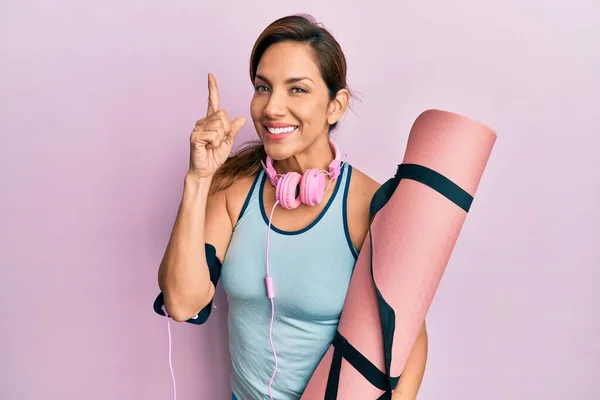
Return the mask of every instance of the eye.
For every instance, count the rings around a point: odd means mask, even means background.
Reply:
[[[268,88],[264,85],[258,85],[255,87],[255,91],[258,92],[263,92],[268,90]]]
[[[301,87],[296,86],[291,89],[292,93],[307,93],[307,90]]]

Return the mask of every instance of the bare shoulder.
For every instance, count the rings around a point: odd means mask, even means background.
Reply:
[[[205,222],[205,241],[211,244],[216,248],[217,256],[220,260],[224,260],[231,238],[233,230],[244,203],[247,194],[252,184],[254,177],[236,179],[231,186],[226,189],[214,192],[210,194],[207,200]]]
[[[369,208],[372,197],[379,188],[382,185],[357,168],[353,168],[348,195],[348,204],[347,215],[349,232],[352,243],[356,248],[360,250],[368,229],[369,223]]]
[[[357,168],[353,167],[352,170],[352,175],[349,190],[349,196],[358,197],[368,198],[368,202],[370,202],[371,198],[381,185],[381,184],[373,179]]]
[[[243,177],[236,179],[234,183],[224,191],[224,194],[228,212],[231,221],[232,227],[236,225],[243,206],[255,180],[256,176],[251,176]]]

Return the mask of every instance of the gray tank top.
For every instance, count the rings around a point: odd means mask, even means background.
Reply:
[[[350,164],[344,164],[340,175],[333,186],[333,193],[320,215],[306,228],[296,231],[284,231],[271,224],[269,263],[275,294],[274,301],[275,315],[273,329],[273,339],[278,361],[277,372],[271,388],[273,399],[282,400],[299,398],[334,337],[358,253],[350,241],[347,220],[347,196],[352,170]],[[246,199],[223,263],[222,282],[228,301],[229,346],[232,365],[232,391],[239,400],[268,399],[268,387],[275,364],[269,336],[271,316],[271,303],[265,292],[267,228],[270,210],[266,210],[262,201],[266,175],[262,170],[256,177]]]

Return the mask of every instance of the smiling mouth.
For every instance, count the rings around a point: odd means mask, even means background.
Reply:
[[[277,128],[264,126],[266,127],[265,128],[269,133],[274,135],[287,134],[294,132],[298,127],[299,126],[293,126]]]

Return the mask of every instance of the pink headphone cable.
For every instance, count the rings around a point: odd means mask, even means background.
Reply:
[[[176,400],[177,397],[176,392],[176,384],[172,363],[172,342],[171,331],[170,327],[169,316],[165,306],[163,304],[162,308],[165,314],[167,322],[168,333],[169,343],[169,363],[173,384],[173,399]]]
[[[269,297],[271,304],[271,318],[270,325],[269,338],[275,361],[275,365],[271,379],[268,388],[269,396],[270,400],[272,400],[271,388],[272,386],[277,369],[278,363],[277,355],[275,349],[272,337],[273,332],[274,314],[274,292],[273,287],[272,278],[270,274],[269,263],[269,250],[271,227],[273,216],[274,211],[279,202],[277,199],[271,210],[269,221],[267,235],[266,258],[266,267],[267,273],[265,279],[268,299]]]
[[[270,330],[269,334],[271,347],[275,358],[275,367],[268,387],[270,400],[272,400],[271,388],[277,369],[278,361],[276,352],[272,338],[274,318],[274,293],[272,281],[272,277],[270,276],[269,261],[269,249],[271,226],[274,210],[279,203],[278,199],[272,208],[269,220],[267,239],[267,245],[266,250],[267,254],[266,261],[267,275],[265,279],[267,290],[267,294],[271,302],[271,313]],[[173,384],[173,399],[177,400],[176,389],[176,382],[172,364],[172,338],[170,326],[169,316],[165,306],[163,304],[162,309],[166,315],[169,343],[169,363]]]

